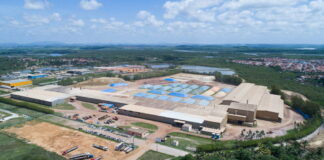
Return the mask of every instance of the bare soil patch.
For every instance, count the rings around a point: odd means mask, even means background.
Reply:
[[[32,143],[40,146],[50,151],[55,152],[61,155],[63,151],[70,148],[74,146],[79,146],[78,149],[66,155],[67,158],[71,156],[71,155],[88,152],[94,155],[95,157],[102,156],[106,159],[114,160],[118,160],[125,159],[132,154],[127,154],[123,152],[119,152],[114,150],[116,143],[112,141],[107,140],[87,134],[74,130],[58,126],[50,123],[42,122],[37,122],[33,121],[26,124],[20,128],[10,128],[5,131],[16,134],[20,138],[26,139]],[[110,149],[107,151],[102,151],[98,149],[92,147],[92,144],[96,144],[106,146]]]

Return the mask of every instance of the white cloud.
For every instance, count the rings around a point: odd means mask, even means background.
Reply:
[[[81,0],[80,3],[80,7],[85,10],[94,10],[100,8],[102,5],[102,3],[101,3],[96,0]]]
[[[34,15],[26,14],[23,17],[23,19],[27,22],[32,25],[41,25],[50,23],[50,19],[47,17],[42,16],[38,15]]]
[[[137,15],[138,18],[143,20],[143,22],[137,22],[135,23],[149,24],[155,26],[160,26],[164,24],[164,22],[156,19],[156,17],[154,15],[147,11],[142,10],[138,12]]]
[[[166,8],[166,13],[164,14],[164,18],[171,19],[173,19],[180,15],[184,15],[189,17],[200,21],[214,21],[215,17],[215,6],[220,4],[222,0],[181,0],[179,1],[167,1],[164,5],[165,10]]]
[[[71,23],[73,26],[82,27],[86,24],[85,23],[82,19],[71,19]]]
[[[299,0],[239,0],[235,1],[231,1],[227,3],[225,3],[224,7],[227,8],[232,9],[236,9],[257,8],[261,8],[278,7],[283,7],[297,4]]]
[[[60,14],[58,13],[53,13],[51,16],[52,19],[56,21],[61,21],[62,19]]]
[[[47,8],[49,6],[49,2],[46,0],[24,0],[24,8],[28,9],[41,10]]]
[[[125,23],[121,21],[116,20],[114,17],[112,17],[108,19],[104,18],[96,18],[90,19],[90,22],[94,23],[90,26],[90,28],[95,29],[113,30],[119,29],[123,30],[124,29],[130,29],[130,25]]]
[[[94,18],[90,20],[91,22],[95,23],[99,23],[103,24],[108,23],[108,22],[109,21],[104,18]]]

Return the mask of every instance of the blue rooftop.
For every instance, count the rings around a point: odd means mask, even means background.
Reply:
[[[163,80],[171,82],[176,82],[176,80],[171,78],[167,78]]]
[[[174,92],[167,94],[171,96],[182,97],[188,97],[188,95],[181,93],[177,92]]]
[[[144,97],[148,94],[144,93],[137,93],[133,96],[140,97]]]
[[[118,91],[115,89],[110,88],[108,89],[102,90],[102,92],[112,93]]]
[[[170,97],[170,99],[169,100],[174,102],[178,102],[182,100],[182,98],[176,97]]]
[[[124,86],[128,86],[128,84],[126,83],[113,83],[109,85],[112,87],[117,87]]]
[[[214,100],[214,98],[210,96],[196,95],[194,96],[192,96],[192,98],[197,99],[210,101]]]
[[[148,92],[150,93],[162,95],[167,94],[167,92],[162,90],[152,90]]]

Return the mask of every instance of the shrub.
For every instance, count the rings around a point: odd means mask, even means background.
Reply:
[[[25,108],[41,112],[49,114],[53,114],[55,112],[52,109],[48,108],[47,107],[32,103],[27,102],[23,102],[17,101],[11,99],[0,97],[0,102],[7,104],[13,105],[16,106]]]
[[[215,75],[215,80],[221,82],[235,85],[239,85],[243,81],[240,77],[236,76],[228,75],[223,75],[219,72],[216,72]]]

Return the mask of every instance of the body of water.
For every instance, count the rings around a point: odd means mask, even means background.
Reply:
[[[219,72],[223,74],[224,75],[234,75],[235,73],[235,71],[231,69],[227,68],[223,68],[209,67],[203,66],[187,65],[182,65],[179,67],[183,70],[191,72],[202,73],[212,73]]]

